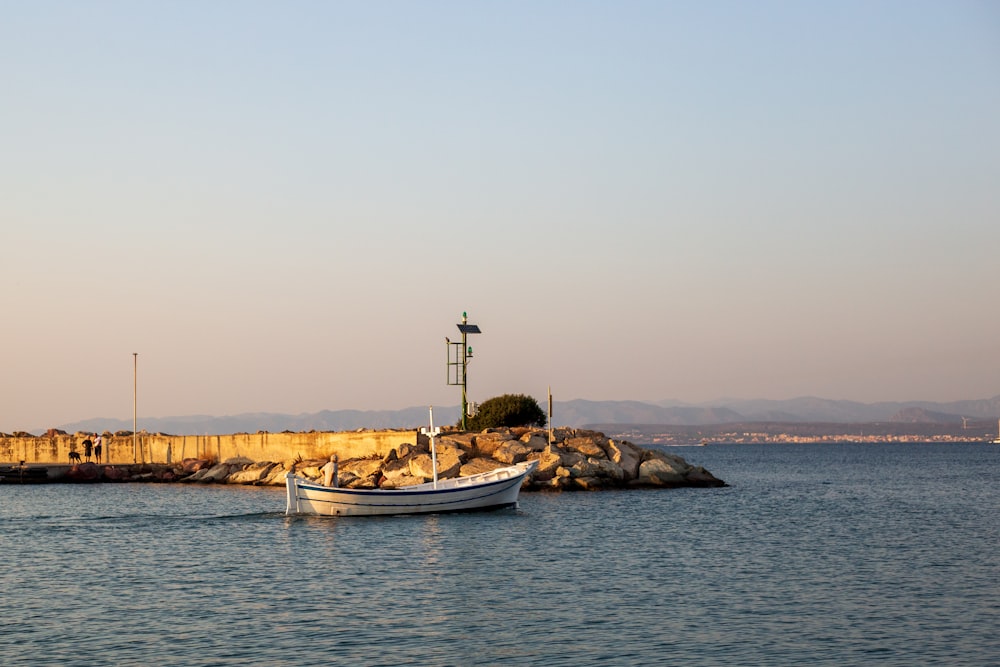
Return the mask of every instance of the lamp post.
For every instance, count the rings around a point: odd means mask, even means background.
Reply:
[[[460,385],[462,389],[462,407],[461,426],[464,431],[467,425],[468,408],[467,391],[467,374],[468,360],[472,358],[472,348],[467,345],[467,335],[482,333],[477,325],[467,323],[467,312],[462,313],[462,322],[457,325],[462,335],[462,342],[452,342],[446,336],[446,343],[448,347],[448,385]],[[450,370],[454,369],[454,377]]]
[[[136,432],[137,410],[137,357],[138,353],[133,353],[134,360],[133,369],[133,463],[137,463],[137,436]]]

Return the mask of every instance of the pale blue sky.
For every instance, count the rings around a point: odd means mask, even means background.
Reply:
[[[469,393],[474,401],[509,392],[569,398],[706,401],[717,397],[788,398],[803,395],[860,400],[953,400],[1000,395],[1000,4],[993,2],[14,2],[0,0],[0,304],[4,322],[0,352],[0,431],[46,427],[91,417],[132,415],[132,352],[139,352],[139,413],[151,416],[396,408],[459,403],[459,389],[445,384],[445,342],[465,309],[484,334],[474,338]]]

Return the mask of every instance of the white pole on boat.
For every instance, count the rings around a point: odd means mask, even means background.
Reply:
[[[435,436],[440,433],[440,428],[435,428],[433,421],[433,407],[429,405],[430,428],[421,428],[421,433],[429,436],[430,440],[430,446],[432,459],[433,477],[433,484],[435,489],[437,488],[438,478],[438,474],[436,460],[436,449]]]

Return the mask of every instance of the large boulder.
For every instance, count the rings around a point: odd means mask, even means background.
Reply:
[[[411,478],[410,467],[409,465],[410,457],[403,459],[397,459],[389,461],[383,464],[382,469],[383,485],[387,484],[398,487],[397,480],[404,477]]]
[[[495,455],[496,450],[505,444],[516,440],[508,431],[486,431],[475,436],[473,442],[476,455],[483,457],[490,457]]]
[[[462,461],[458,455],[458,450],[454,448],[448,448],[441,452],[437,452],[437,474],[439,478],[449,478],[458,475],[462,465]],[[434,463],[431,455],[422,453],[409,458],[409,470],[411,476],[426,479],[434,479]]]
[[[201,477],[196,481],[203,483],[224,483],[228,477],[234,470],[233,466],[226,463],[220,463],[210,469]]]
[[[423,483],[427,481],[422,478],[414,477],[406,475],[402,475],[389,479],[384,479],[382,483],[381,487],[385,489],[389,489],[415,485]]]
[[[351,459],[341,463],[339,467],[340,474],[353,473],[356,477],[364,479],[372,476],[381,471],[382,465],[381,460],[375,459]]]
[[[722,487],[726,486],[725,482],[717,478],[704,468],[700,466],[694,466],[685,476],[687,483],[692,486],[717,487]]]
[[[503,465],[493,458],[478,457],[470,460],[461,466],[459,476],[468,476],[491,471]]]
[[[638,477],[639,466],[642,460],[644,453],[642,449],[626,441],[616,441],[610,438],[606,445],[608,459],[618,465],[624,471],[624,478],[627,482]]]
[[[436,447],[449,446],[456,447],[462,451],[466,457],[471,456],[475,449],[474,442],[476,435],[471,433],[456,433],[436,437]]]
[[[463,462],[470,458],[469,450],[464,449],[454,442],[445,441],[436,443],[435,449],[438,459],[455,457]],[[430,454],[429,448],[426,453]]]
[[[626,473],[619,465],[605,458],[599,458],[594,457],[586,459],[593,475],[599,479],[603,480],[613,486],[619,486],[622,482],[626,481]]]
[[[666,486],[671,487],[682,486],[685,481],[685,474],[688,470],[667,458],[653,457],[640,463],[638,476],[634,481],[635,485],[648,486]]]
[[[532,433],[530,432],[523,435],[520,440],[524,445],[533,451],[540,452],[546,449],[549,445],[547,435],[543,435],[538,433]]]
[[[509,464],[513,464],[525,461],[532,450],[522,443],[516,440],[510,440],[502,443],[492,454],[493,458],[503,463]]]
[[[620,467],[606,459],[601,459],[593,457],[584,458],[580,458],[569,469],[573,478],[579,478],[583,477],[604,480],[610,485],[617,486],[624,478],[624,473]],[[592,488],[595,483],[591,483]]]
[[[539,453],[530,455],[529,458],[536,456],[539,462],[534,474],[535,479],[541,481],[546,481],[552,479],[556,473],[556,469],[563,464],[563,454],[557,447],[549,446]]]
[[[194,458],[186,458],[182,460],[181,465],[182,473],[190,475],[203,469],[210,468],[212,464],[211,460]]]
[[[238,456],[226,459],[223,463],[231,466],[238,467],[245,467],[254,463],[256,463],[251,459],[244,456]]]
[[[587,457],[600,458],[606,458],[607,454],[601,444],[606,438],[602,435],[598,436],[589,436],[569,438],[562,443],[562,447],[567,450],[577,452]]]
[[[273,468],[279,465],[274,462],[261,461],[261,462],[252,463],[241,470],[237,470],[229,475],[225,482],[232,484],[258,484],[267,479]]]
[[[286,483],[286,476],[289,471],[289,467],[284,464],[276,464],[269,472],[266,477],[261,479],[259,483],[263,485],[274,486],[284,486]]]

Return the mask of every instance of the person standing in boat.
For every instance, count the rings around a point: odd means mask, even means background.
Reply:
[[[330,456],[329,461],[320,469],[323,474],[323,484],[328,487],[337,486],[338,478],[338,458],[336,454]]]
[[[94,433],[94,456],[97,463],[101,462],[103,439],[102,435]]]

